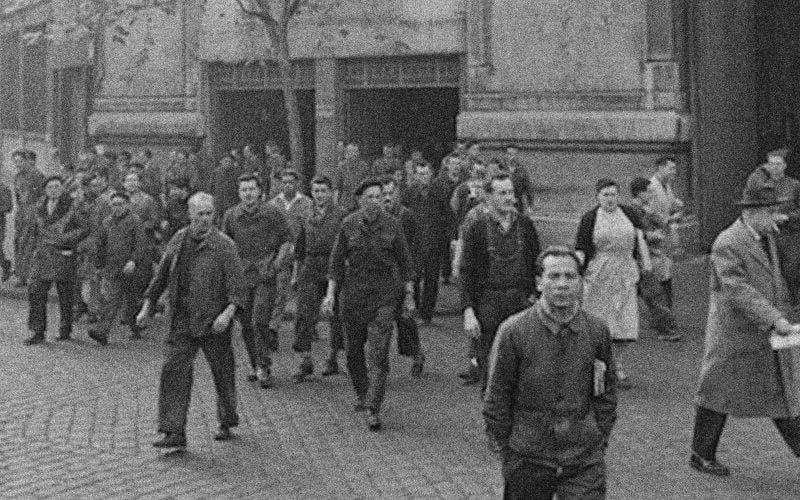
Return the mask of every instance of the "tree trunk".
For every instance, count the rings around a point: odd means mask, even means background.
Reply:
[[[290,147],[291,161],[292,167],[298,172],[305,175],[304,149],[300,116],[297,98],[295,91],[292,63],[289,57],[287,31],[284,30],[279,36],[279,46],[277,52],[279,69],[282,83],[282,90],[286,115]]]

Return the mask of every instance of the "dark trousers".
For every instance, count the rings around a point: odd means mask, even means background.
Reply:
[[[667,280],[661,281],[661,285],[665,292],[666,301],[666,305],[669,309],[673,309],[673,283],[671,278]]]
[[[237,313],[241,328],[242,337],[246,348],[252,369],[259,367],[268,368],[271,364],[271,355],[269,339],[269,324],[276,296],[275,281],[249,288],[246,305]]]
[[[728,415],[698,406],[696,412],[692,446],[693,452],[707,460],[715,460],[717,447]],[[772,419],[775,425],[786,443],[795,455],[800,457],[800,418],[793,419]]]
[[[557,493],[559,500],[583,500],[604,499],[606,494],[606,480],[605,465],[603,461],[588,464],[556,468],[544,465],[531,461],[512,452],[508,452],[503,465],[503,473],[505,480],[504,499],[513,500],[552,500]]]
[[[136,328],[135,318],[140,307],[141,290],[138,284],[124,277],[102,277],[100,283],[100,311],[97,328],[98,332],[104,336],[108,336],[121,307],[122,310],[122,320],[133,332]]]
[[[380,410],[385,394],[385,387],[389,372],[389,352],[394,323],[395,306],[381,306],[370,315],[366,314],[359,319],[351,318],[345,319],[343,323],[346,341],[347,367],[356,394],[360,397],[364,397],[367,407],[371,410],[376,412]]]
[[[319,320],[320,307],[327,290],[327,280],[301,279],[297,285],[297,312],[295,326],[295,340],[292,349],[300,353],[307,353],[311,351],[316,327]],[[330,348],[332,356],[335,356],[336,352],[344,348],[342,325],[336,310],[330,320]]]
[[[501,323],[510,316],[526,308],[526,298],[520,289],[507,289],[505,290],[485,290],[476,314],[481,330],[481,334],[476,346],[478,363],[481,372],[482,390],[486,389],[488,370],[488,356],[498,329]]]
[[[421,257],[421,261],[418,266],[420,275],[414,285],[414,296],[419,315],[423,320],[428,321],[432,319],[438,296],[439,279],[441,262],[440,257],[435,251]]]
[[[28,293],[29,297],[29,305],[28,328],[37,335],[43,335],[47,328],[47,310],[48,294],[53,282],[55,284],[58,296],[60,316],[60,322],[59,331],[60,335],[69,335],[72,330],[73,300],[75,285],[75,279],[54,281],[50,280],[34,280],[29,283]]]
[[[440,262],[441,276],[446,279],[450,279],[452,276],[452,255],[450,249],[450,238],[445,238],[437,244],[437,251],[440,255]],[[455,240],[455,234],[451,239]]]
[[[216,334],[193,338],[186,332],[181,332],[174,341],[169,341],[165,344],[164,359],[160,380],[159,395],[159,433],[184,433],[190,401],[193,378],[193,363],[198,350],[202,350],[211,370],[217,394],[217,413],[220,426],[233,427],[238,425],[238,417],[236,409],[236,399],[234,369],[234,359],[230,333]]]
[[[673,333],[677,327],[677,323],[674,315],[672,311],[671,284],[671,280],[658,282],[657,277],[645,285],[643,277],[639,284],[639,294],[647,307],[651,317],[652,325],[660,335],[668,335]]]

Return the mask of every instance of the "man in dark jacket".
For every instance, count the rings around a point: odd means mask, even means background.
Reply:
[[[499,173],[487,184],[488,200],[488,210],[479,214],[463,229],[463,252],[461,264],[461,282],[464,313],[464,329],[468,336],[475,340],[478,370],[472,370],[468,383],[477,383],[479,377],[485,389],[488,354],[498,327],[506,318],[524,309],[535,292],[534,278],[536,257],[540,251],[538,235],[531,221],[516,211],[513,182],[507,173]]]
[[[165,290],[169,289],[170,310],[169,327],[159,388],[159,432],[165,436],[153,444],[157,448],[182,448],[186,446],[185,429],[193,379],[193,362],[198,350],[202,350],[209,364],[217,392],[217,409],[219,425],[215,440],[229,440],[232,436],[230,429],[238,425],[234,371],[235,365],[230,333],[232,321],[237,310],[244,305],[245,297],[243,269],[234,242],[213,226],[214,214],[214,201],[211,195],[201,192],[190,197],[189,206],[191,223],[189,227],[178,231],[167,245],[154,277],[144,295],[145,301],[136,319],[140,328],[145,326],[153,306]]]
[[[12,159],[17,169],[14,179],[14,195],[16,206],[14,225],[14,271],[15,277],[13,281],[16,286],[24,286],[28,283],[29,267],[35,243],[32,233],[36,223],[36,212],[39,201],[43,194],[45,175],[36,166],[36,154],[29,150],[17,150],[12,155]]]
[[[489,381],[484,402],[483,413],[490,441],[502,455],[506,499],[552,499],[555,493],[561,499],[604,499],[606,490],[604,454],[616,416],[615,379],[610,335],[606,323],[580,309],[581,274],[578,256],[566,247],[549,247],[539,257],[537,263],[537,288],[542,294],[536,304],[504,321],[491,348]]]
[[[102,345],[108,344],[108,337],[121,305],[123,323],[129,327],[133,339],[141,338],[141,330],[134,322],[139,307],[141,288],[140,281],[147,279],[152,272],[140,268],[151,262],[147,255],[149,248],[141,219],[131,211],[129,195],[123,192],[115,192],[111,197],[111,213],[103,222],[97,236],[96,266],[100,273],[100,311],[97,329],[89,329],[88,336]]]
[[[45,196],[36,209],[32,232],[34,248],[30,264],[29,309],[28,326],[33,335],[25,341],[26,345],[43,343],[45,339],[44,333],[47,325],[47,299],[49,290],[54,282],[58,293],[60,314],[59,340],[67,340],[71,337],[73,305],[77,265],[76,246],[88,233],[88,229],[81,217],[77,204],[64,190],[63,180],[58,176],[51,176],[45,180]]]
[[[321,309],[332,315],[336,293],[340,289],[340,312],[346,337],[347,365],[357,397],[356,407],[357,411],[368,410],[367,425],[370,430],[379,431],[382,425],[379,413],[384,398],[389,369],[388,353],[393,329],[395,310],[404,288],[403,313],[407,316],[414,312],[413,289],[413,272],[410,253],[399,222],[383,210],[381,181],[375,178],[363,181],[354,194],[359,200],[360,208],[344,219],[330,256],[328,289]],[[370,362],[365,360],[365,343],[369,352]]]
[[[6,219],[7,215],[13,211],[13,195],[11,189],[3,183],[0,183],[0,265],[2,268],[2,281],[7,281],[11,273],[11,262],[6,257],[4,247],[5,249]]]

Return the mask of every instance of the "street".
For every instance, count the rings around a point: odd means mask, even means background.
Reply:
[[[409,376],[411,361],[393,354],[382,433],[368,433],[361,413],[352,412],[353,392],[347,376],[319,377],[298,385],[290,380],[299,360],[291,350],[292,324],[284,323],[274,372],[279,384],[267,391],[245,381],[244,350],[238,331],[235,335],[240,419],[236,440],[223,443],[212,441],[217,424],[214,391],[206,362],[198,355],[193,396],[187,429],[188,449],[184,454],[163,455],[153,449],[163,318],[153,322],[141,341],[128,340],[128,334],[120,326],[104,348],[87,339],[85,322],[77,323],[72,342],[56,342],[57,311],[51,303],[47,344],[25,348],[27,304],[21,297],[0,298],[0,498],[498,498],[503,490],[498,459],[486,448],[477,387],[463,387],[455,375],[464,366],[464,342],[458,315],[436,316],[434,326],[420,331],[428,359],[422,379]],[[700,257],[678,263],[675,280],[677,318],[687,340],[681,343],[658,342],[652,332],[644,329],[641,340],[622,355],[635,387],[619,393],[618,419],[607,454],[609,498],[632,499],[791,499],[800,498],[799,465],[768,419],[728,420],[717,457],[733,471],[728,479],[699,474],[687,466],[693,419],[692,401],[702,349],[707,297],[705,258]],[[439,309],[455,311],[456,288],[445,285]],[[325,340],[314,345],[318,373],[325,355]]]

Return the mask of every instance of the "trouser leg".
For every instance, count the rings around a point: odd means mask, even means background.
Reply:
[[[274,301],[270,316],[269,327],[278,331],[282,322],[282,318],[291,294],[291,265],[285,266],[278,272],[276,277]]]
[[[131,282],[126,280],[122,282],[123,310],[122,315],[124,323],[133,331],[138,331],[135,318],[141,307],[142,302],[141,297],[144,292],[138,282]]]
[[[345,338],[343,322],[339,312],[339,298],[337,293],[335,298],[334,307],[334,313],[329,321],[330,329],[330,354],[334,360],[338,352],[345,349]]]
[[[452,255],[450,249],[450,242],[449,238],[443,238],[438,245],[438,252],[441,257],[440,262],[441,276],[446,279],[448,279],[452,276],[453,262]]]
[[[122,287],[120,280],[104,277],[100,281],[100,312],[98,320],[97,329],[99,334],[108,337],[112,328],[122,301]]]
[[[559,476],[558,471],[556,475],[557,483],[557,498],[567,500],[571,499],[592,500],[601,500],[606,498],[606,476],[605,463],[601,461],[587,465],[581,465],[565,468]]]
[[[343,326],[346,345],[346,349],[347,367],[355,393],[360,397],[366,396],[369,386],[369,381],[367,371],[365,356],[365,345],[367,338],[367,323],[365,319],[361,319],[357,321],[348,320],[343,322]]]
[[[270,337],[270,320],[273,315],[274,308],[277,290],[276,284],[273,280],[272,282],[260,283],[256,286],[254,293],[252,319],[253,326],[255,333],[256,344],[261,350],[261,355],[266,367],[271,366],[271,353],[274,349],[272,339]]]
[[[419,311],[421,319],[429,321],[432,318],[437,300],[438,294],[440,267],[440,261],[435,252],[425,258],[419,302]]]
[[[505,481],[503,498],[507,500],[551,500],[557,489],[556,469],[532,463],[519,454],[510,451],[505,454],[502,470]]]
[[[481,374],[481,382],[482,392],[486,389],[488,370],[488,357],[499,326],[505,319],[519,311],[524,307],[520,291],[514,289],[498,291],[487,290],[478,308],[477,316],[481,329],[481,335],[477,342],[478,354],[478,362]]]
[[[213,334],[203,338],[200,342],[201,349],[210,367],[217,394],[217,412],[220,425],[224,427],[236,427],[239,422],[236,406],[237,406],[235,384],[235,365],[230,333],[226,332],[222,334]]]
[[[72,333],[73,315],[73,308],[75,284],[74,278],[56,282],[56,288],[58,296],[60,315],[60,324],[59,331],[61,335],[68,335]]]
[[[385,394],[385,389],[390,367],[389,354],[394,323],[394,306],[384,306],[379,308],[373,320],[368,324],[367,331],[368,371],[369,387],[367,399],[368,408],[375,412],[380,410]]]
[[[237,313],[241,328],[241,332],[252,370],[258,367],[265,367],[263,356],[263,352],[265,348],[261,334],[256,334],[253,324],[253,308],[255,293],[255,288],[251,288],[248,292],[247,300],[243,308]]]
[[[325,293],[324,282],[308,279],[304,279],[299,281],[297,288],[297,311],[295,319],[295,340],[292,347],[294,351],[301,353],[307,353],[311,351],[315,331],[319,316],[320,306]]]
[[[668,295],[662,284],[662,293],[655,296],[641,296],[644,302],[650,312],[653,323],[658,333],[663,335],[673,333],[676,327],[676,320],[670,308]]]
[[[672,279],[668,279],[661,282],[662,288],[664,289],[666,297],[666,306],[671,310],[673,306],[673,284]]]
[[[53,281],[49,280],[34,280],[29,284],[28,291],[29,305],[28,328],[36,334],[43,335],[46,330],[47,322],[47,309],[48,293]]]
[[[164,360],[160,377],[159,396],[159,432],[168,433],[184,433],[190,400],[193,378],[193,361],[199,347],[198,341],[188,338],[180,338],[165,344]]]
[[[788,446],[789,446],[795,456],[800,457],[800,417],[792,419],[774,419],[774,422],[779,432]]]
[[[716,451],[726,420],[726,415],[709,409],[698,406],[696,412],[692,446],[692,451],[705,460],[715,460]]]

